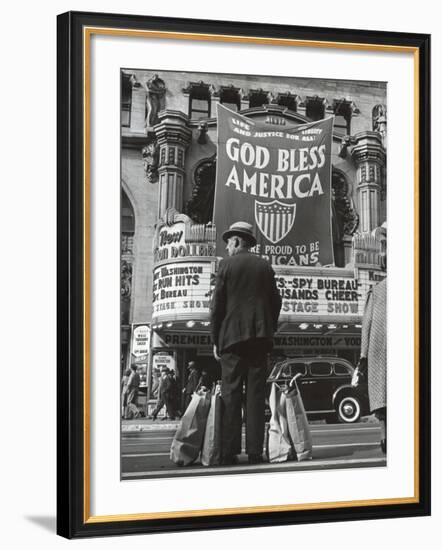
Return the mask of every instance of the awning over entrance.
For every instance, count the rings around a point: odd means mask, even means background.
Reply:
[[[323,348],[332,349],[355,349],[360,347],[361,324],[357,323],[332,323],[328,322],[308,323],[286,323],[282,322],[274,338],[275,348],[298,348],[303,349],[310,348],[319,349]],[[153,340],[152,344],[154,348],[210,348],[213,344],[210,333],[210,322],[192,321],[177,321],[175,322],[161,323],[153,326]]]

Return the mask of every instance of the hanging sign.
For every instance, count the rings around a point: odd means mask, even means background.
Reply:
[[[222,234],[233,222],[244,221],[253,225],[257,241],[254,251],[260,255],[266,257],[275,265],[298,266],[317,266],[334,264],[331,228],[331,154],[333,117],[315,122],[269,130],[269,125],[243,116],[218,104],[218,149],[214,215],[217,232],[217,255],[225,255],[225,244],[222,239]]]

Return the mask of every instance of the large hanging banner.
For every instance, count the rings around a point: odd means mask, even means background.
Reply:
[[[267,258],[275,265],[324,266],[334,263],[331,228],[331,156],[333,117],[311,123],[289,126],[277,127],[245,117],[218,104],[218,148],[214,216],[217,233],[217,255],[225,256],[225,244],[222,239],[222,233],[235,221],[245,221],[253,225],[257,240],[256,253]]]

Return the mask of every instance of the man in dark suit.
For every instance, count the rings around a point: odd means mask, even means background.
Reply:
[[[169,371],[169,367],[163,366],[161,369],[161,377],[159,387],[157,404],[149,419],[156,420],[158,414],[165,405],[167,413],[172,421],[175,419],[176,413],[174,405],[173,394],[173,381]],[[166,420],[166,415],[162,420]]]
[[[198,385],[200,378],[200,374],[197,368],[195,361],[190,361],[187,368],[189,372],[186,385],[182,391],[185,397],[184,410],[186,410],[192,398],[193,393],[197,390]]]
[[[224,405],[222,428],[222,463],[226,465],[237,463],[236,455],[241,453],[241,407],[243,380],[246,384],[246,451],[251,464],[262,462],[265,419],[265,394],[267,354],[271,351],[281,306],[281,298],[276,286],[273,269],[267,261],[249,251],[257,243],[251,225],[245,222],[235,222],[223,235],[223,239],[227,244],[228,257],[220,262],[211,307],[211,326],[215,358],[221,362],[222,380],[221,394]]]

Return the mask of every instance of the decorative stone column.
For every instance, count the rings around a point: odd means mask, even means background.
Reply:
[[[161,218],[168,208],[174,208],[181,213],[183,206],[183,199],[185,151],[191,140],[192,133],[188,125],[189,120],[186,114],[179,111],[166,110],[159,113],[159,123],[154,126],[154,130],[159,148],[159,166],[158,170],[159,188],[158,218]]]
[[[386,158],[385,150],[382,144],[382,139],[379,133],[375,132],[362,132],[355,135],[353,139],[355,144],[352,150],[352,156],[357,166],[357,174],[356,181],[358,192],[360,221],[359,232],[370,232],[380,225],[380,202],[385,186],[384,181],[385,175],[384,171]]]

